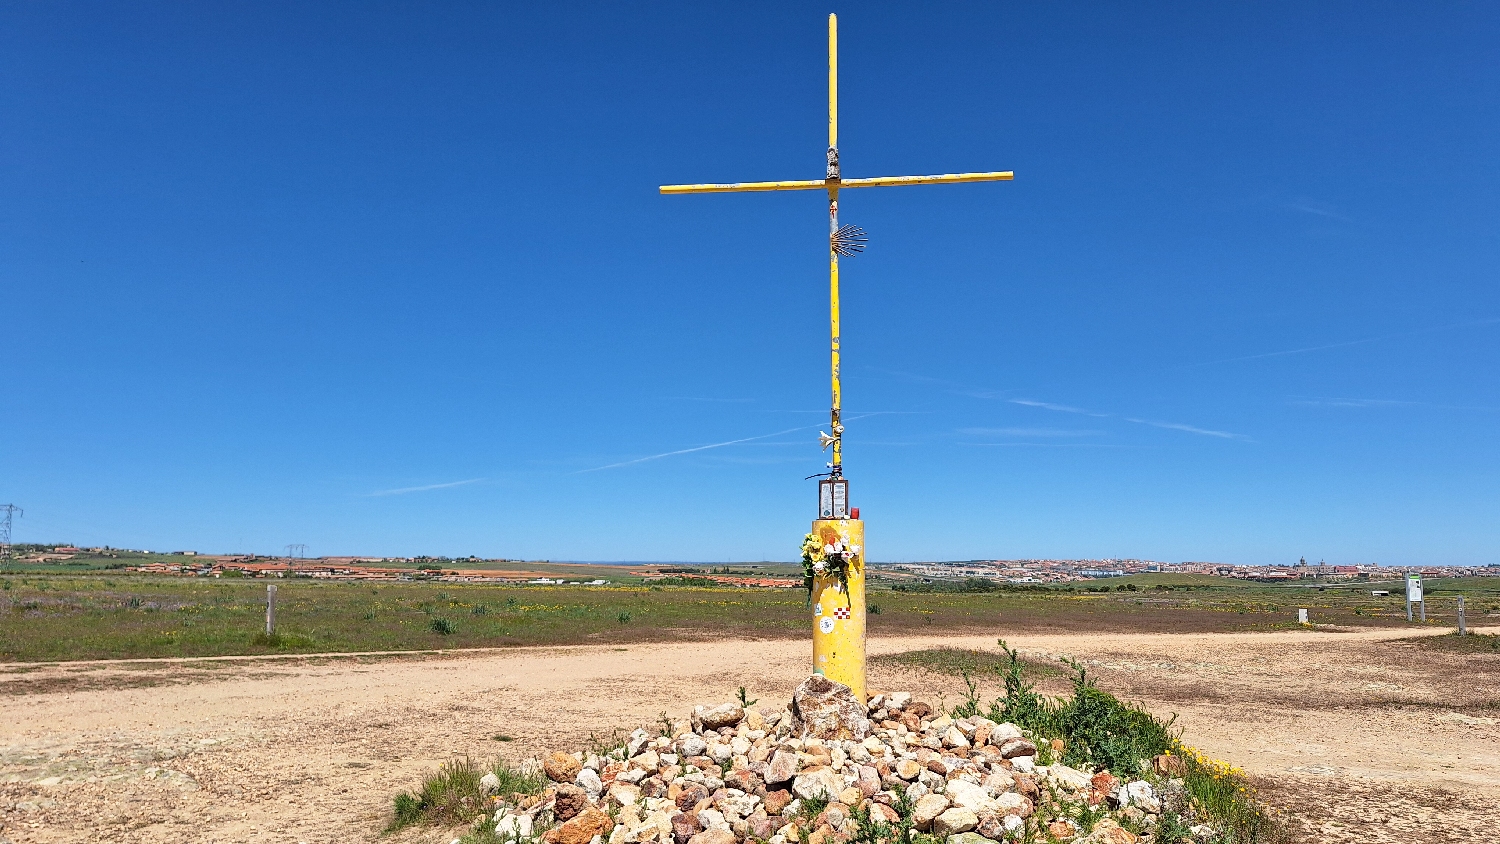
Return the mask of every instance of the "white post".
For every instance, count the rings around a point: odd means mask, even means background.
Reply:
[[[1298,608],[1298,622],[1305,625],[1309,623],[1308,614],[1308,610],[1304,608]]]
[[[1458,621],[1458,635],[1462,636],[1466,636],[1465,607],[1465,603],[1464,596],[1460,595],[1458,598],[1457,617]]]
[[[275,617],[275,601],[277,588],[275,584],[268,584],[267,589],[266,635],[270,636],[274,634]]]

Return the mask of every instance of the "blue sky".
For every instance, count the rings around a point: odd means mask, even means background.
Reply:
[[[844,263],[846,408],[846,466],[874,559],[1132,556],[1166,560],[1486,563],[1500,561],[1500,292],[1495,283],[1500,247],[1500,12],[1490,3],[759,5],[302,3],[11,4],[0,10],[0,397],[0,499],[24,506],[15,539],[262,553],[305,542],[309,554],[448,554],[560,559],[790,560],[812,515],[827,401],[825,219],[818,193],[659,197],[660,183],[820,177],[824,142],[824,15],[841,12],[841,151],[846,177],[1015,169],[1014,183],[857,191],[844,196],[843,218],[870,231],[869,251]]]

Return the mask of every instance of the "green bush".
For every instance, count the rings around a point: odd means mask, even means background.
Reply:
[[[1151,758],[1168,753],[1183,759],[1185,767],[1183,782],[1190,808],[1178,807],[1224,830],[1221,844],[1275,844],[1282,840],[1282,831],[1254,798],[1242,771],[1212,760],[1183,745],[1172,729],[1173,719],[1163,720],[1098,688],[1083,666],[1073,661],[1067,662],[1074,671],[1072,695],[1060,698],[1045,698],[1023,679],[1020,654],[999,640],[1007,661],[993,667],[1005,685],[1005,694],[990,704],[987,718],[997,722],[1009,722],[1031,733],[1039,742],[1039,757],[1051,754],[1042,741],[1045,737],[1063,739],[1063,762],[1073,767],[1107,770],[1119,777],[1154,777],[1147,764]],[[1156,840],[1161,844],[1191,841],[1186,831],[1191,821],[1170,810],[1164,813]],[[956,718],[980,713],[976,683],[964,672],[969,691],[964,702],[952,711]]]
[[[540,775],[523,773],[500,760],[487,768],[466,757],[445,763],[435,772],[427,776],[417,792],[402,792],[395,796],[393,818],[386,831],[390,832],[418,824],[449,826],[472,822],[488,816],[490,807],[480,782],[486,773],[494,773],[500,781],[498,793],[503,797],[521,794],[538,794],[546,784]]]
[[[449,635],[454,634],[457,630],[456,624],[446,618],[434,617],[429,621],[428,628],[433,632],[442,635]]]

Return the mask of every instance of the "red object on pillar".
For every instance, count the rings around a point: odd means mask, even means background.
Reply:
[[[850,515],[852,519],[857,520],[860,518],[859,512],[859,508],[851,508]]]

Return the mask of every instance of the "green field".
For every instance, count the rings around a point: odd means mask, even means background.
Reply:
[[[277,639],[263,637],[266,579],[176,577],[52,567],[52,571],[0,572],[0,659],[20,661],[441,649],[708,639],[719,637],[789,638],[806,636],[808,612],[802,590],[683,586],[503,586],[425,582],[322,581],[304,578],[278,579]],[[1401,597],[1371,598],[1368,589],[1326,589],[1265,586],[1218,578],[1145,575],[1076,584],[1069,590],[985,586],[994,591],[959,591],[965,584],[937,584],[934,591],[895,591],[878,578],[869,595],[871,636],[969,631],[1000,636],[1018,632],[1267,630],[1295,628],[1295,608],[1308,607],[1314,623],[1359,626],[1405,624]],[[1487,611],[1500,613],[1500,577],[1429,582],[1428,624],[1453,625],[1456,594],[1467,594],[1470,624],[1482,624]]]

